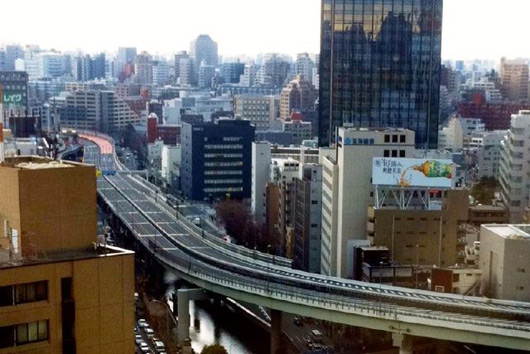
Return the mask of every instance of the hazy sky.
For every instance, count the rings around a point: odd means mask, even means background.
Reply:
[[[17,14],[2,16],[0,23],[0,43],[37,44],[44,48],[55,48],[63,51],[80,49],[86,52],[106,51],[115,52],[118,46],[135,46],[140,50],[146,50],[153,54],[169,55],[179,50],[189,50],[189,42],[201,33],[208,33],[219,45],[219,54],[227,56],[243,54],[252,55],[265,52],[279,52],[294,55],[300,52],[319,53],[320,29],[320,0],[85,0],[17,0],[10,5]],[[530,24],[528,20],[530,0],[444,0],[443,58],[470,59],[478,58],[498,60],[501,56],[514,57],[530,57]]]

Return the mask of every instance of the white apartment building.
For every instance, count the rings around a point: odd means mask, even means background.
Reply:
[[[501,142],[501,151],[499,171],[499,180],[501,188],[501,199],[505,206],[509,211],[510,215],[509,219],[511,223],[520,223],[523,219],[525,209],[528,205],[530,176],[530,145],[530,111],[521,111],[517,114],[512,115],[510,127],[506,134]]]
[[[291,158],[271,158],[270,181],[278,186],[278,222],[276,226],[279,233],[282,250],[285,250],[287,256],[292,258],[292,248],[294,244],[294,220],[296,187],[295,182],[298,176],[301,165],[299,161]]]
[[[252,171],[251,176],[252,180],[251,185],[251,210],[255,220],[258,225],[263,225],[265,222],[265,197],[264,195],[267,182],[269,182],[270,173],[271,151],[270,143],[266,142],[252,142]]]
[[[497,179],[499,178],[499,171],[501,151],[501,142],[506,134],[506,131],[491,131],[487,132],[481,133],[474,139],[480,140],[480,143],[477,147],[478,169],[478,178],[487,177],[493,177]]]
[[[313,69],[315,68],[315,64],[310,57],[308,53],[299,53],[297,56],[295,67],[296,65],[296,74],[302,76],[304,80],[310,81],[313,85]]]
[[[479,266],[482,271],[482,278],[481,293],[486,296],[505,300],[530,301],[530,263],[528,259],[530,252],[530,225],[494,224],[481,225],[481,230],[480,257]]]
[[[473,134],[481,133],[485,131],[485,125],[481,119],[473,118],[466,118],[452,117],[445,128],[444,126],[439,132],[438,143],[438,147],[442,149],[462,150],[471,138]]]
[[[167,189],[171,189],[174,185],[175,181],[179,181],[180,173],[182,150],[180,145],[163,145],[161,153],[161,178],[165,181]]]
[[[258,225],[265,224],[265,192],[267,183],[271,181],[271,162],[272,158],[285,160],[289,159],[297,161],[301,164],[312,163],[319,163],[319,150],[306,147],[283,147],[272,145],[268,142],[254,142],[252,145],[252,165],[251,200],[251,210]]]
[[[372,170],[372,161],[374,157],[413,157],[415,150],[414,140],[415,136],[413,131],[404,129],[339,128],[337,144],[335,150],[322,150],[321,161],[323,168],[322,252],[321,269],[322,274],[346,278],[353,276],[353,269],[348,268],[348,259],[349,249],[356,240],[366,239],[367,210],[369,205],[373,205]]]
[[[256,68],[254,64],[245,64],[244,70],[244,74],[240,75],[239,85],[245,87],[250,87],[254,86],[256,78]]]

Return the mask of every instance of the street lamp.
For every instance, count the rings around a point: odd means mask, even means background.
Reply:
[[[418,244],[414,244],[416,245],[408,245],[405,247],[410,248],[415,248],[416,250],[416,254],[415,273],[415,287],[417,290],[418,286],[418,277],[419,259],[419,249],[421,248],[425,248],[426,246]]]

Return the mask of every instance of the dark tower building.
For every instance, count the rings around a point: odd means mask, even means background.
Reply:
[[[443,0],[322,0],[320,72],[319,123],[319,145],[326,146],[334,143],[336,128],[345,125],[356,127],[403,127],[416,131],[416,147],[437,148],[440,74],[442,15]]]
[[[188,199],[201,201],[207,199],[211,201],[217,199],[224,199],[228,197],[238,199],[247,199],[251,197],[252,144],[255,134],[255,129],[248,120],[230,119],[223,118],[214,123],[210,122],[204,122],[192,119],[183,119],[181,138],[182,142],[182,153],[181,176],[182,189],[184,196]]]

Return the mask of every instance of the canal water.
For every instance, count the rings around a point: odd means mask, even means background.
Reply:
[[[267,332],[239,313],[229,304],[222,301],[205,300],[203,301],[190,301],[190,338],[192,343],[192,347],[195,353],[200,353],[205,345],[219,344],[225,347],[229,354],[269,354],[270,337]],[[166,298],[172,299],[175,289],[170,286],[168,289]],[[173,304],[170,300],[169,304],[172,309]]]

